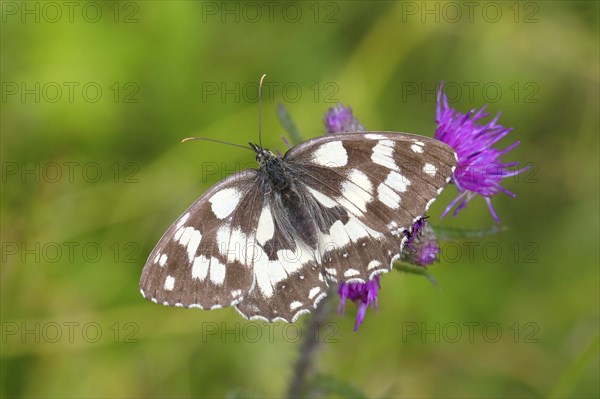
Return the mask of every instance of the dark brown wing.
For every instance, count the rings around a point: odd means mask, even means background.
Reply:
[[[263,195],[256,190],[259,178],[257,170],[249,169],[231,176],[218,183],[205,193],[182,214],[163,236],[150,255],[144,267],[140,282],[140,291],[145,298],[164,305],[206,309],[211,309],[238,304],[254,286],[254,275],[253,260],[257,255],[257,250],[255,245],[256,227],[263,205]]]
[[[293,148],[286,154],[285,160],[302,170],[301,181],[324,207],[331,209],[341,207],[348,212],[347,220],[338,220],[319,236],[321,266],[329,277],[335,281],[362,282],[369,281],[375,274],[390,271],[393,261],[400,255],[404,236],[403,231],[410,228],[417,219],[423,216],[437,196],[449,182],[456,164],[456,155],[449,146],[435,139],[403,133],[389,132],[367,132],[333,134],[309,141]]]

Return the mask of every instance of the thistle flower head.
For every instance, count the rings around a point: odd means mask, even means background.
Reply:
[[[513,169],[519,162],[502,163],[499,158],[520,144],[519,140],[503,149],[494,148],[496,144],[513,130],[497,123],[499,118],[499,114],[486,124],[481,124],[480,120],[489,116],[484,107],[478,110],[473,109],[468,114],[463,114],[450,107],[446,96],[440,86],[437,99],[436,119],[437,127],[434,137],[439,140],[449,145],[456,151],[458,158],[458,163],[452,179],[458,188],[459,194],[449,205],[442,214],[442,218],[458,203],[453,213],[454,217],[467,203],[477,195],[484,198],[494,219],[499,223],[498,217],[491,203],[491,197],[501,192],[513,197],[517,196],[500,185],[501,181],[508,177],[520,174],[529,168]]]
[[[345,107],[339,103],[337,105],[329,109],[324,118],[324,122],[328,133],[358,132],[366,130],[355,116],[354,116],[350,107]]]
[[[403,250],[400,256],[400,260],[407,263],[418,266],[425,267],[439,261],[440,246],[432,228],[426,222],[426,218],[421,218],[415,222],[410,230],[404,232],[406,240]]]
[[[349,299],[357,304],[358,308],[354,330],[356,332],[358,328],[363,321],[368,307],[375,307],[377,312],[377,301],[378,291],[380,288],[380,279],[379,275],[375,275],[371,280],[366,283],[340,283],[338,290],[338,293],[340,297],[340,304],[338,308],[338,313],[345,314],[346,300]]]

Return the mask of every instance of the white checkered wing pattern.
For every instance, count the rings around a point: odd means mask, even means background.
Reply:
[[[450,180],[456,164],[455,153],[448,145],[434,139],[404,133],[386,132],[334,134],[317,141],[309,141],[290,150],[286,157],[293,165],[301,165],[303,171],[302,182],[321,205],[326,209],[340,208],[346,211],[346,216],[336,221],[329,229],[319,234],[320,265],[330,281],[365,282],[372,279],[374,275],[391,270],[393,261],[398,257],[405,239],[404,231],[409,229],[415,221],[422,217]]]
[[[255,254],[256,227],[264,199],[263,194],[256,189],[258,182],[258,170],[249,169],[228,177],[207,191],[181,215],[162,237],[150,255],[144,267],[140,282],[140,291],[145,298],[164,305],[206,309],[213,309],[235,305],[253,288],[254,282],[253,258]]]
[[[423,215],[450,179],[456,163],[456,156],[450,147],[434,139],[402,133],[385,132],[330,134],[293,147],[283,158],[256,146],[259,169],[240,172],[223,180],[200,197],[167,231],[151,254],[142,273],[140,288],[146,298],[165,305],[211,309],[234,305],[243,316],[253,319],[295,321],[301,314],[311,311],[326,294],[328,284],[334,282],[367,281],[377,274],[388,271],[402,249],[406,230]]]

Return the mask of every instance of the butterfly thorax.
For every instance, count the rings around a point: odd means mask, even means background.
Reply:
[[[259,164],[259,170],[263,177],[263,183],[266,187],[265,195],[271,205],[271,211],[276,223],[280,229],[279,244],[281,248],[271,247],[271,243],[267,243],[265,247],[266,252],[271,260],[276,259],[276,253],[278,249],[285,248],[295,250],[297,246],[296,242],[301,241],[311,247],[315,248],[317,243],[317,226],[314,221],[314,215],[317,209],[309,204],[303,192],[296,185],[294,177],[296,176],[295,170],[292,165],[286,163],[283,158],[266,149],[250,142],[251,147],[256,153],[256,159]]]
[[[283,158],[266,149],[252,143],[249,144],[256,153],[256,159],[260,166],[259,170],[263,173],[271,185],[271,186],[274,191],[281,192],[285,191],[290,187],[290,182],[288,174],[284,164]]]

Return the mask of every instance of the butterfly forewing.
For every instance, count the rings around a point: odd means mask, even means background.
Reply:
[[[407,230],[422,216],[450,179],[456,162],[455,154],[450,147],[434,139],[402,133],[386,132],[334,134],[313,139],[291,149],[282,159],[256,145],[260,169],[241,172],[218,183],[193,204],[167,231],[150,256],[143,270],[140,287],[144,296],[158,303],[188,307],[213,308],[234,305],[244,317],[271,320],[295,321],[298,316],[313,309],[324,296],[330,281],[367,281],[377,274],[391,270],[391,263],[401,252]]]
[[[254,281],[253,258],[255,254],[256,227],[264,199],[262,194],[256,188],[258,181],[258,170],[249,169],[228,177],[210,189],[185,211],[163,236],[149,257],[143,270],[140,284],[140,288],[143,296],[155,302],[172,306],[194,307],[208,309],[234,305],[240,301],[253,287]]]
[[[450,179],[456,162],[454,151],[445,144],[433,139],[403,133],[385,132],[332,134],[320,140],[312,140],[290,150],[285,158],[295,165],[303,165],[302,181],[317,200],[327,207],[342,207],[348,211],[347,219],[338,221],[320,235],[321,264],[328,277],[335,281],[367,281],[377,274],[390,270],[394,259],[398,257],[404,237],[403,232],[409,229],[416,220],[422,216]]]

